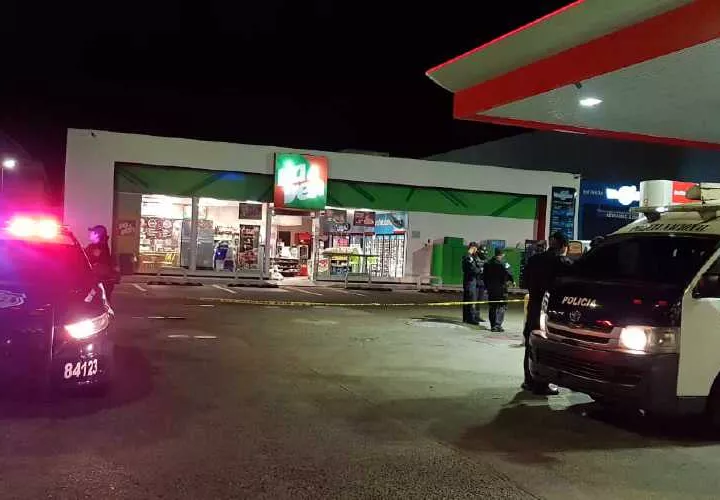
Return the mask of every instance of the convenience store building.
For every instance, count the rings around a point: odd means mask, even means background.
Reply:
[[[354,154],[309,151],[88,130],[70,129],[67,136],[64,221],[82,240],[88,227],[101,223],[112,230],[114,251],[119,255],[125,272],[153,273],[161,270],[214,275],[220,273],[252,274],[280,272],[287,276],[312,274],[317,279],[337,279],[348,270],[370,274],[374,280],[398,281],[429,272],[422,256],[428,243],[447,237],[502,241],[508,247],[523,247],[525,240],[544,239],[550,230],[563,229],[571,236],[576,235],[579,177],[572,174]]]

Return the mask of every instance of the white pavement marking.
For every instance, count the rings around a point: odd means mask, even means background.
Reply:
[[[132,286],[141,292],[147,292],[147,289],[144,288],[138,284],[134,284],[133,282]]]
[[[199,336],[194,336],[195,339],[215,339],[219,338],[217,336],[209,335],[197,335]]]
[[[217,284],[213,284],[215,285],[211,285],[215,288],[223,291],[227,293],[233,294],[237,294],[238,292],[234,290],[229,289]]]
[[[364,297],[366,297],[366,294],[358,292],[343,289],[328,287],[331,289],[339,293],[349,295]]]
[[[302,289],[303,288],[289,287],[283,287],[289,290],[304,294],[316,296],[322,296],[322,294],[320,293]]]
[[[189,335],[181,334],[172,334],[167,336],[167,337],[173,339],[181,339],[179,338],[185,339],[189,339],[190,337]]]

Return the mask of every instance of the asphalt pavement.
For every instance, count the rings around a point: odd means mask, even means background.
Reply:
[[[165,286],[130,283],[119,286],[116,294],[118,379],[109,396],[92,398],[66,395],[49,402],[7,393],[0,398],[0,498],[130,498],[135,499],[314,498],[716,498],[719,490],[720,442],[694,420],[656,421],[633,415],[611,415],[600,411],[588,397],[563,391],[560,396],[538,399],[521,391],[521,304],[511,308],[505,334],[459,324],[460,309],[452,306],[423,307],[416,304],[454,300],[458,296],[404,291],[383,292],[295,287],[275,289]],[[318,302],[322,306],[281,305],[288,302]],[[357,305],[414,303],[410,306]]]

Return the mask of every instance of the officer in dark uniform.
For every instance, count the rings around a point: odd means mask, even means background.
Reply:
[[[116,265],[110,251],[108,229],[104,226],[98,225],[87,229],[89,233],[90,244],[85,248],[85,252],[92,267],[103,286],[107,300],[110,301],[115,286],[120,280],[120,274],[119,269]]]
[[[481,262],[477,255],[478,245],[476,242],[471,242],[468,246],[468,250],[462,259],[463,283],[463,302],[474,302],[478,301],[478,281],[482,276],[482,267]],[[474,325],[480,325],[480,320],[476,304],[463,304],[463,322]]]
[[[591,240],[590,245],[590,249],[593,249],[600,245],[604,240],[604,236],[596,236]]]
[[[481,273],[477,281],[477,300],[482,301],[486,300],[486,287],[484,281],[484,266],[488,259],[487,254],[487,249],[483,246],[479,246],[476,255],[479,262]],[[482,323],[486,321],[482,317],[481,310],[481,304],[476,304],[477,316],[478,320]]]
[[[552,285],[556,278],[567,271],[572,262],[567,256],[569,242],[566,236],[561,232],[556,232],[551,236],[549,248],[545,252],[532,256],[528,261],[525,271],[526,282],[529,294],[526,319],[523,333],[525,341],[524,378],[523,389],[542,395],[554,395],[558,393],[557,389],[546,384],[535,383],[529,370],[530,347],[529,342],[530,335],[533,330],[539,329],[542,301],[545,294]]]
[[[494,258],[487,262],[484,267],[484,277],[490,303],[489,308],[489,318],[492,332],[504,332],[502,326],[507,306],[508,294],[508,284],[512,282],[512,277],[509,264],[504,261],[504,250],[500,248],[496,248],[494,254]]]

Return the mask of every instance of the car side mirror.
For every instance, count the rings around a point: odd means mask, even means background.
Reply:
[[[693,296],[696,298],[720,298],[720,275],[713,273],[707,273],[701,277],[693,292]]]

